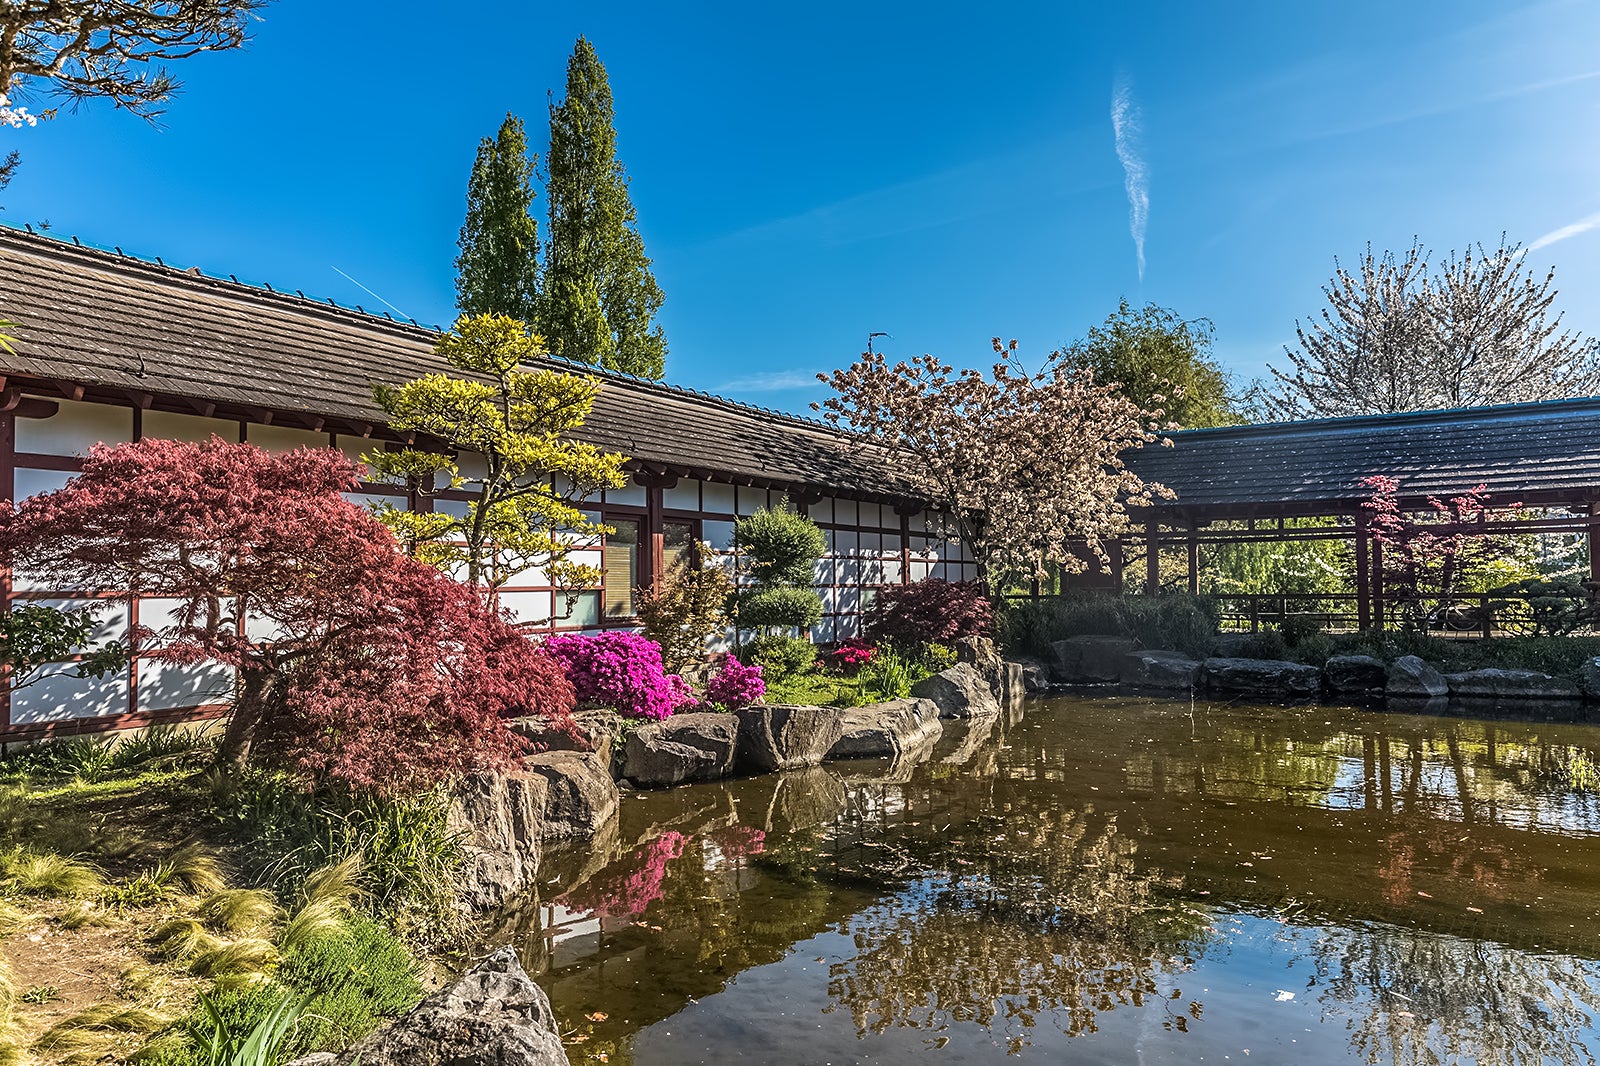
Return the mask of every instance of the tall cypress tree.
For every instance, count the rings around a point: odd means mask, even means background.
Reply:
[[[532,216],[534,163],[528,154],[525,131],[521,120],[509,112],[496,137],[482,139],[469,180],[467,214],[459,235],[456,284],[458,311],[463,315],[501,314],[533,324],[540,316],[539,251],[538,221]]]
[[[550,107],[551,133],[546,191],[550,215],[544,308],[540,324],[551,353],[650,378],[662,377],[666,348],[663,330],[651,321],[665,298],[654,278],[637,229],[637,214],[629,196],[627,172],[617,159],[613,101],[606,73],[591,44],[580,36],[569,60],[565,100]]]

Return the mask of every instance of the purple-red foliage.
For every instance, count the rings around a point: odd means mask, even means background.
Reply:
[[[665,673],[660,645],[638,634],[622,631],[611,631],[595,635],[562,634],[545,639],[541,648],[563,666],[580,702],[609,708],[631,718],[664,719],[681,707],[695,702],[690,686],[680,675]]]
[[[505,765],[522,747],[503,719],[516,714],[541,713],[559,727],[571,728],[572,688],[535,646],[467,589],[401,553],[385,525],[340,494],[357,487],[359,468],[335,450],[307,448],[276,455],[214,437],[204,444],[154,440],[92,449],[81,473],[60,490],[0,506],[0,555],[25,579],[59,589],[127,590],[175,601],[164,629],[135,626],[132,637],[146,658],[179,664],[216,663],[238,669],[240,681],[224,742],[225,755],[240,763],[261,743],[291,769],[358,788],[394,793],[467,771]]]
[[[766,685],[762,675],[762,667],[758,664],[745,665],[731,654],[725,656],[717,673],[706,683],[706,701],[729,711],[734,711],[757,702],[765,695]]]
[[[872,642],[910,649],[932,643],[949,644],[963,637],[992,635],[993,617],[991,602],[977,583],[958,583],[932,578],[908,585],[882,588],[864,618],[864,633]]]

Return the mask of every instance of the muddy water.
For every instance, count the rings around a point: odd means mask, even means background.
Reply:
[[[513,939],[554,1002],[575,1063],[980,1063],[1010,1061],[1093,1063],[1591,1063],[1600,1036],[1600,791],[1600,727],[1311,709],[1175,704],[1132,699],[1057,698],[1030,705],[1021,720],[947,734],[930,759],[913,766],[853,762],[786,776],[628,795],[616,827],[592,847],[550,860],[539,903],[508,917],[492,940]]]

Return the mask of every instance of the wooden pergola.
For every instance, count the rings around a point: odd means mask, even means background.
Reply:
[[[1207,544],[1345,540],[1354,546],[1358,625],[1365,629],[1383,617],[1382,546],[1370,534],[1365,503],[1372,495],[1362,480],[1380,474],[1399,482],[1401,508],[1415,511],[1483,485],[1493,506],[1567,513],[1537,517],[1511,517],[1457,527],[1475,533],[1584,534],[1593,549],[1600,513],[1600,397],[1509,405],[1171,432],[1172,447],[1149,447],[1129,457],[1129,466],[1145,480],[1162,483],[1177,495],[1134,513],[1143,535],[1126,538],[1116,546],[1112,569],[1119,586],[1125,561],[1144,554],[1146,589],[1159,592],[1160,550],[1181,546],[1187,553],[1188,590],[1198,592],[1200,548]],[[1590,581],[1600,588],[1600,552],[1590,551]],[[1319,526],[1289,525],[1291,518],[1332,520]]]

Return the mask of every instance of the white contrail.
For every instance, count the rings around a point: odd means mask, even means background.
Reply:
[[[1145,266],[1144,247],[1149,205],[1147,168],[1139,144],[1141,115],[1126,76],[1119,76],[1115,84],[1111,104],[1111,116],[1117,154],[1125,173],[1125,186],[1129,203],[1129,228],[1136,248],[1139,278],[1142,283]]]
[[[1538,238],[1529,245],[1527,251],[1531,253],[1549,245],[1556,243],[1600,227],[1600,212],[1597,212],[1575,222],[1552,231]]]

